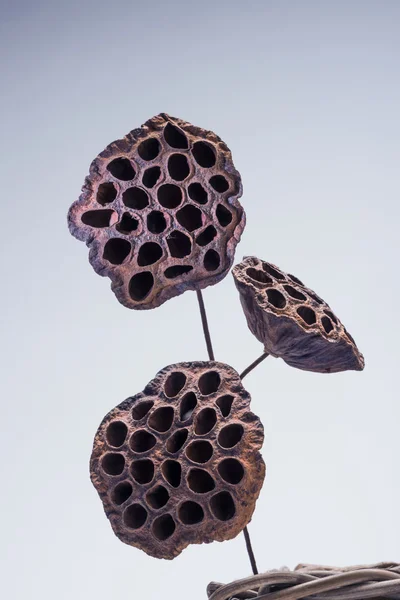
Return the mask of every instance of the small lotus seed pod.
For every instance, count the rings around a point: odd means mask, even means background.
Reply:
[[[235,370],[220,362],[191,362],[171,365],[160,371],[141,393],[124,401],[105,417],[96,434],[91,461],[91,479],[103,503],[106,514],[116,535],[124,542],[136,547],[157,558],[174,559],[187,545],[227,540],[236,536],[250,520],[265,476],[265,466],[259,451],[263,441],[263,428],[261,422],[249,409],[250,398]]]
[[[325,373],[330,373],[348,370],[362,370],[364,366],[364,359],[357,347],[354,340],[327,304],[314,292],[308,288],[296,277],[285,273],[274,265],[253,257],[246,257],[242,262],[234,267],[233,274],[249,329],[264,346],[266,352],[275,357],[281,357],[288,365],[304,370]]]
[[[142,127],[132,131],[123,138],[110,144],[92,163],[80,197],[71,207],[68,216],[70,233],[90,246],[89,261],[96,272],[111,279],[113,291],[120,303],[131,309],[151,309],[187,290],[198,290],[217,283],[226,276],[233,263],[235,249],[245,225],[245,214],[238,200],[242,193],[241,179],[233,164],[231,154],[227,146],[217,135],[162,113],[146,122]]]

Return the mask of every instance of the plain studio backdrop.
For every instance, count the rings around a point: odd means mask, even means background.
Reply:
[[[247,225],[236,253],[236,263],[245,255],[257,255],[300,277],[331,305],[357,342],[366,359],[366,371],[324,375],[301,372],[271,357],[245,380],[254,411],[264,421],[267,476],[249,528],[260,571],[307,562],[338,566],[400,559],[399,409],[399,265],[400,57],[400,3],[396,1],[217,1],[96,1],[3,3],[1,10],[1,197],[2,215],[1,256],[2,384],[1,445],[2,595],[9,600],[142,598],[205,599],[208,581],[228,581],[251,574],[242,534],[228,542],[188,547],[175,561],[156,560],[118,540],[114,535],[87,472],[93,437],[103,416],[126,397],[140,391],[159,369],[174,362],[207,359],[195,293],[190,291],[152,311],[131,311],[116,302],[108,280],[95,275],[87,260],[87,248],[68,234],[66,212],[79,193],[90,162],[108,144],[162,111],[216,132],[228,145],[243,179]],[[219,285],[204,290],[216,357],[241,371],[263,351],[248,329],[230,273]]]

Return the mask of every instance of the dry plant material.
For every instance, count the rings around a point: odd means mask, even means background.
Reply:
[[[111,411],[102,422],[95,437],[91,463],[91,479],[102,500],[106,514],[116,535],[124,542],[136,547],[157,558],[174,559],[188,544],[227,540],[235,537],[250,521],[265,475],[265,466],[259,451],[263,441],[263,427],[259,419],[249,410],[250,396],[243,387],[236,371],[227,365],[217,362],[194,362],[171,365],[160,371],[141,393],[125,401]]]
[[[68,217],[70,233],[90,246],[89,261],[96,272],[111,279],[113,291],[120,303],[129,308],[138,309],[155,308],[167,300],[188,290],[200,289],[216,283],[225,277],[233,262],[235,249],[245,225],[245,214],[238,200],[242,192],[241,179],[233,164],[231,154],[225,143],[215,134],[163,113],[146,122],[142,127],[132,131],[123,138],[110,144],[92,163],[79,199],[71,206]]]
[[[304,370],[325,373],[338,372],[348,370],[363,370],[364,360],[353,339],[325,301],[320,298],[316,293],[305,286],[297,277],[285,273],[274,265],[253,257],[247,257],[233,269],[233,274],[247,321],[248,327],[258,340],[264,344],[265,351],[273,356],[282,358],[288,365]]]

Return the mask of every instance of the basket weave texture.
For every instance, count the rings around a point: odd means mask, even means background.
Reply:
[[[300,564],[293,572],[286,568],[279,570],[273,570],[244,579],[238,580],[226,585],[214,582],[210,583],[207,589],[209,600],[249,599],[284,600],[310,599],[315,600],[380,600],[385,599],[400,600],[400,564],[387,562],[373,565],[357,566],[342,568]]]

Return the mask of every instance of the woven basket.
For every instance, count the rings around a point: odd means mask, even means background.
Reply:
[[[298,565],[294,571],[284,568],[280,570],[273,570],[244,579],[238,580],[226,585],[214,582],[210,583],[207,589],[209,600],[249,599],[284,600],[310,599],[315,600],[381,600],[385,599],[400,600],[400,564],[394,563],[380,563],[375,565],[357,566],[342,568],[336,568],[312,565]]]

